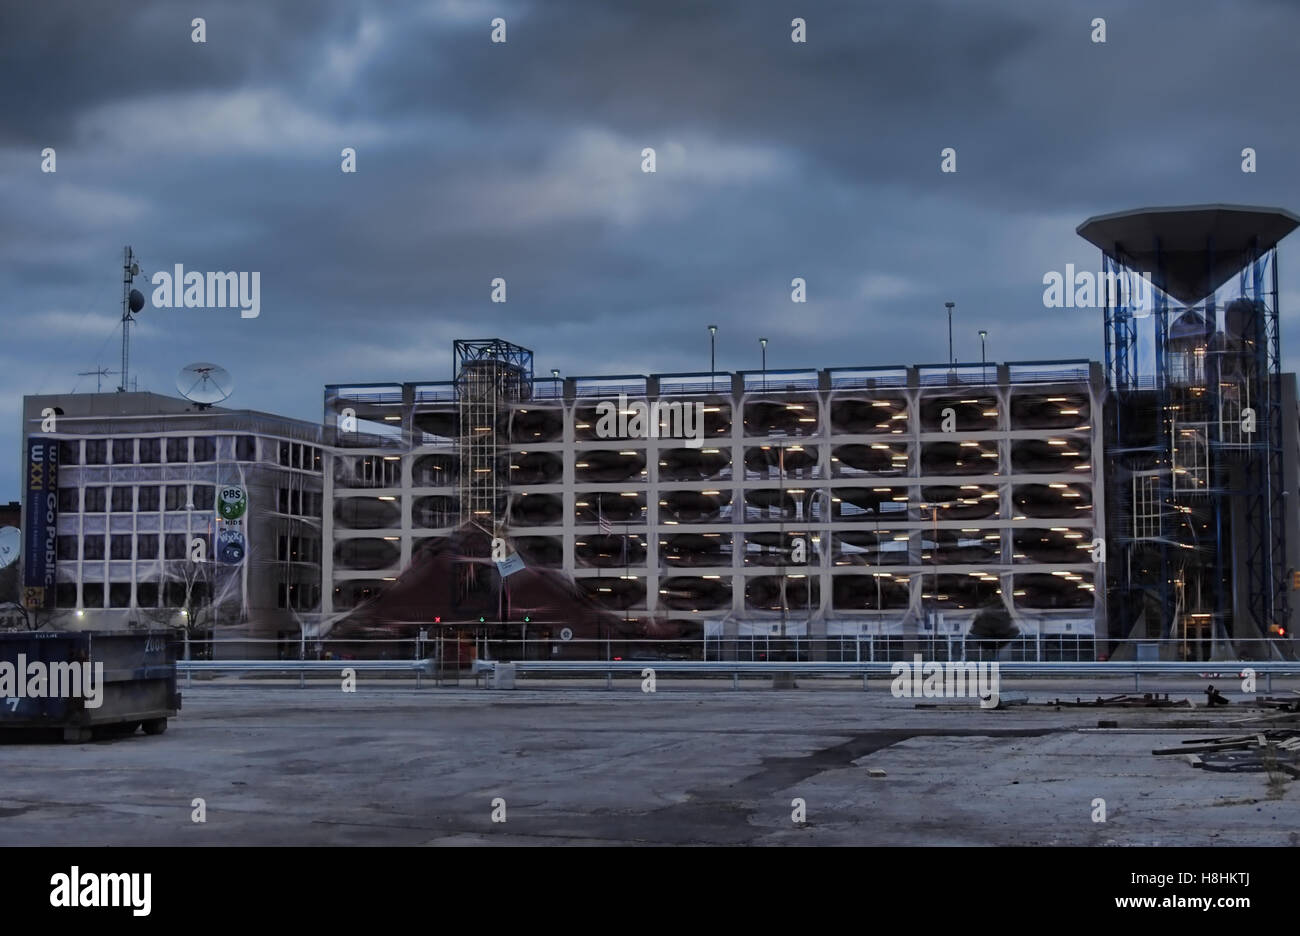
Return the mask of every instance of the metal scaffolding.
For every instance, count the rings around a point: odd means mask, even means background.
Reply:
[[[533,355],[530,350],[499,339],[454,341],[454,372],[459,414],[459,502],[461,523],[473,522],[490,531],[496,531],[505,518],[507,469],[500,464],[499,457],[508,441],[508,404],[532,399]]]

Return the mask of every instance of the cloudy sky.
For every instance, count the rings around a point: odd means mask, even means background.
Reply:
[[[1042,275],[1071,263],[1096,270],[1099,255],[1073,232],[1090,215],[1150,205],[1228,202],[1300,209],[1299,5],[1287,0],[1055,0],[1045,3],[957,0],[384,0],[45,0],[0,5],[0,310],[0,447],[0,501],[18,497],[21,396],[96,389],[79,371],[118,366],[121,248],[132,244],[144,270],[260,271],[261,315],[243,320],[236,309],[145,309],[132,340],[132,373],[140,388],[174,394],[175,371],[192,360],[224,363],[239,385],[229,404],[318,420],[326,382],[449,379],[453,338],[503,337],[534,349],[539,373],[592,374],[708,370],[707,323],[718,324],[718,370],[759,367],[759,336],[769,337],[768,368],[942,362],[948,351],[944,300],[956,301],[956,357],[979,360],[978,328],[988,329],[990,359],[1102,356],[1100,312],[1044,309]],[[1283,249],[1284,350],[1300,307],[1300,239]],[[790,280],[806,278],[808,303],[790,303]],[[490,303],[490,281],[506,278],[508,303]],[[957,150],[957,173],[939,172],[944,147]],[[1256,148],[1258,172],[1241,172],[1241,149]],[[807,20],[807,43],[791,42],[792,18]],[[356,148],[357,172],[340,171],[342,148]],[[657,173],[641,172],[643,147],[657,150]],[[492,18],[506,19],[506,43],[490,42]],[[56,149],[57,173],[41,173],[43,148]],[[1091,42],[1093,18],[1106,18],[1106,43]],[[194,16],[206,19],[206,43],[192,42]]]

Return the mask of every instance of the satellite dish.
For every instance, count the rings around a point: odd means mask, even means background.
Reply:
[[[179,372],[177,379],[177,387],[181,395],[202,407],[206,407],[223,401],[229,397],[233,391],[233,379],[226,369],[216,364],[199,362],[188,365]]]
[[[130,312],[133,314],[140,312],[144,307],[145,301],[143,293],[137,289],[131,289],[129,295],[128,300]]]
[[[5,568],[14,563],[19,557],[21,550],[21,531],[15,527],[0,527],[0,568]]]

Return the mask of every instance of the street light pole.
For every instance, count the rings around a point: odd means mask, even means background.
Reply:
[[[768,339],[762,336],[759,340],[762,350],[762,384],[764,391],[766,388],[766,348],[768,341]]]
[[[981,342],[981,361],[982,369],[981,376],[983,381],[987,382],[986,367],[986,341],[988,333],[985,329],[978,332]]]
[[[710,335],[710,372],[711,376],[710,385],[710,392],[715,391],[716,362],[715,353],[715,341],[717,329],[717,325],[707,325]]]
[[[955,303],[951,301],[946,301],[945,305],[948,315],[948,340],[949,360],[950,366],[956,362],[953,353],[953,329],[952,314]]]

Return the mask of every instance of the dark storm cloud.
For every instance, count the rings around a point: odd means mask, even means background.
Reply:
[[[1099,261],[1073,228],[1091,214],[1150,204],[1224,201],[1296,207],[1296,5],[1268,0],[1120,2],[671,2],[456,0],[385,2],[126,1],[7,4],[0,12],[0,206],[0,287],[7,298],[0,354],[0,445],[16,449],[21,394],[94,388],[78,371],[116,365],[120,246],[133,244],[145,269],[260,270],[263,315],[243,321],[235,310],[146,309],[135,338],[132,371],[141,386],[172,393],[172,374],[193,359],[224,362],[240,383],[232,403],[317,419],[324,382],[448,378],[452,338],[502,336],[535,349],[539,372],[592,373],[707,369],[707,323],[717,323],[719,368],[757,367],[759,335],[768,336],[770,368],[942,361],[948,352],[943,300],[957,301],[957,357],[978,359],[977,328],[987,328],[992,358],[1100,356],[1100,313],[1044,310],[1042,274]],[[510,302],[488,303],[489,280],[506,276]],[[808,305],[789,303],[791,277],[808,279]],[[58,148],[58,174],[38,172],[43,146]],[[506,16],[509,42],[489,43],[489,20]],[[939,174],[940,149],[957,148],[958,173]],[[359,172],[339,172],[342,147],[357,147]],[[1240,173],[1240,150],[1257,148],[1260,172]],[[808,44],[788,41],[793,17],[808,20]],[[1090,21],[1107,18],[1107,44],[1089,42]],[[207,44],[190,42],[192,17],[207,19]],[[642,174],[640,151],[656,148],[659,172]],[[1284,252],[1284,298],[1300,301]],[[16,494],[16,475],[0,472],[0,499]]]

